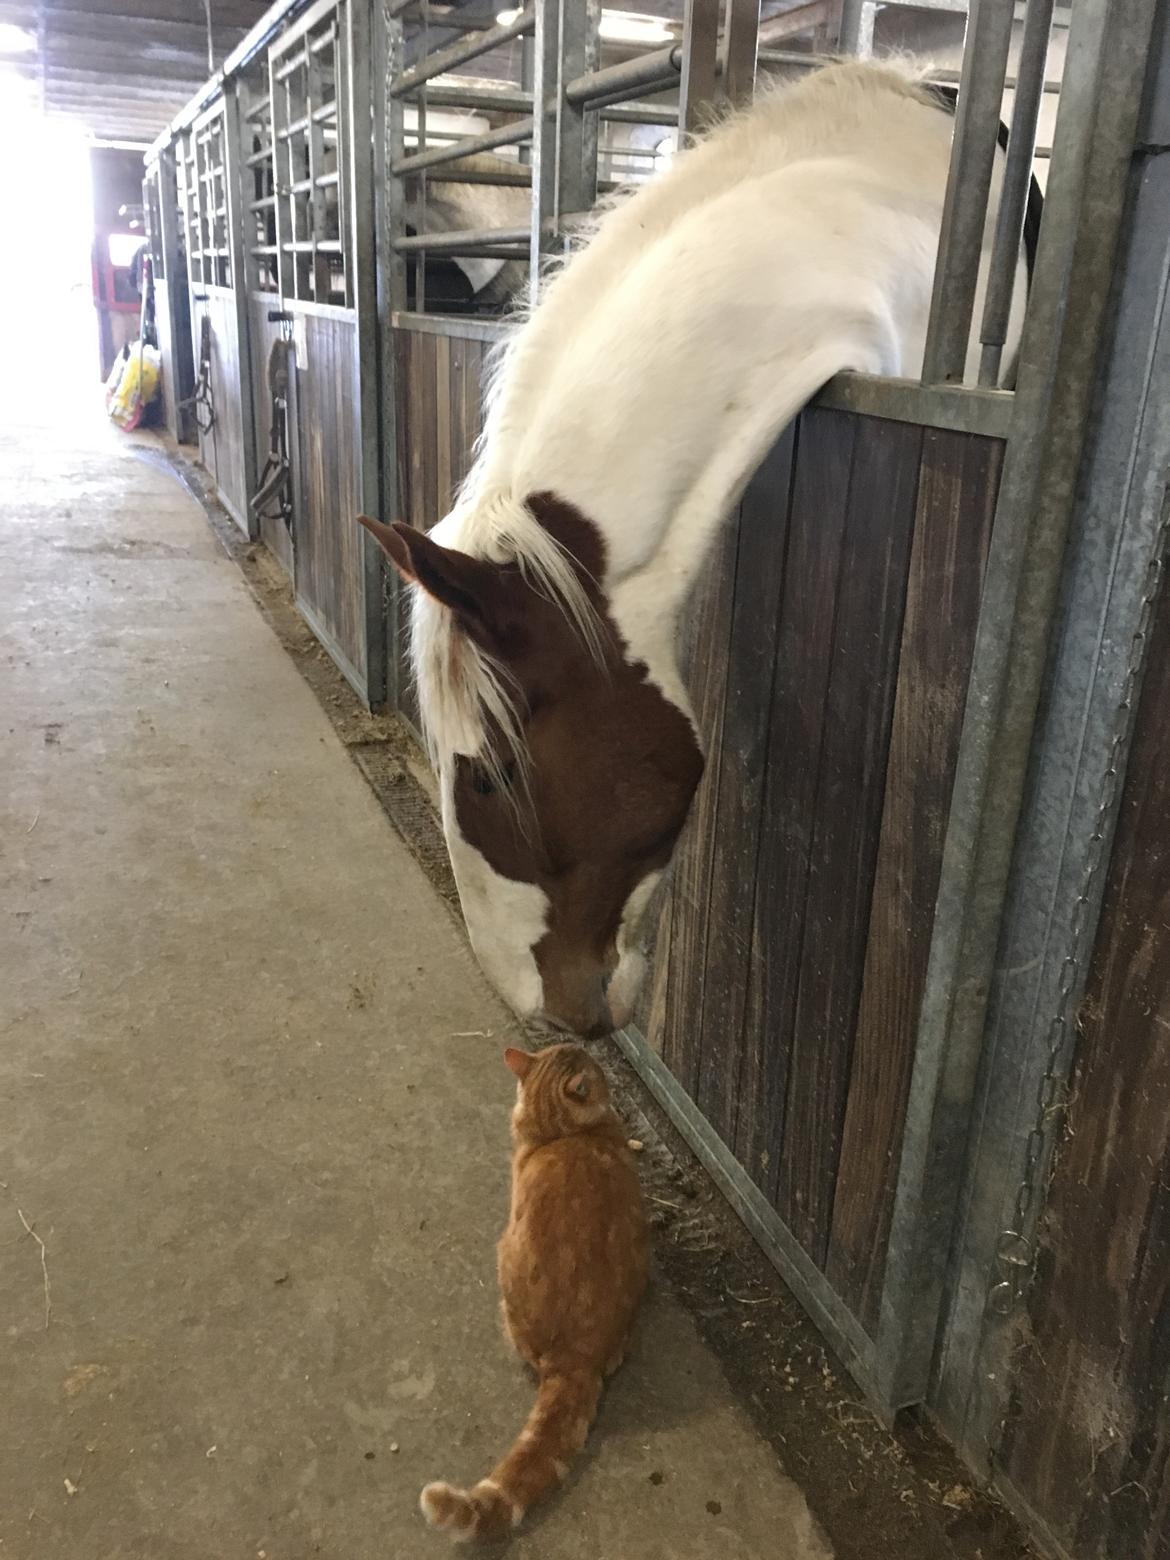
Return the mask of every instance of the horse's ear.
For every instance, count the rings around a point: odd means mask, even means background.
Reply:
[[[358,520],[377,540],[406,581],[417,586],[453,612],[466,632],[486,649],[499,653],[498,625],[502,594],[498,566],[454,549],[445,548],[434,542],[422,531],[398,522],[389,525],[360,514]]]

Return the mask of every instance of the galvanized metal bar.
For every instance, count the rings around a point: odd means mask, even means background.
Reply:
[[[319,123],[313,119],[313,107],[319,107],[322,90],[322,76],[320,58],[309,50],[306,38],[306,108],[309,125],[307,136],[308,168],[307,192],[309,196],[310,237],[313,244],[311,263],[313,297],[319,301],[330,301],[330,268],[320,244],[323,237],[326,211],[326,196],[316,181],[324,159],[324,143]]]
[[[607,121],[675,127],[679,124],[679,110],[675,106],[663,104],[660,108],[650,104],[623,104],[603,105],[598,112],[598,117],[602,120]]]
[[[422,233],[404,236],[398,240],[397,247],[402,253],[413,253],[423,251],[462,253],[465,246],[504,248],[512,246],[521,248],[530,242],[531,234],[529,227],[508,229],[488,229]]]
[[[433,83],[428,85],[428,104],[434,108],[465,108],[487,113],[531,113],[533,104],[532,92],[528,89],[508,89],[475,85],[469,82],[466,86],[459,84]],[[524,39],[526,48],[531,41]]]
[[[874,0],[843,0],[838,39],[838,49],[841,54],[863,59],[871,57],[873,53],[874,27],[877,7]]]
[[[941,228],[931,308],[924,354],[923,379],[925,383],[960,382],[964,376],[1001,112],[1014,9],[1012,0],[972,0],[955,120],[955,129]]]
[[[243,127],[240,109],[241,84],[237,78],[225,88],[222,124],[223,182],[226,211],[225,222],[230,268],[229,284],[233,291],[237,346],[237,360],[241,367],[237,387],[245,500],[241,517],[250,538],[258,535],[258,526],[249,501],[257,486],[257,456],[254,421],[254,403],[247,366],[252,362],[246,264],[246,238],[243,211],[244,178],[243,159]]]
[[[955,386],[925,386],[916,381],[850,372],[834,377],[814,399],[817,405],[928,427],[1003,439],[1011,434],[1014,411],[1014,396],[1008,392]]]
[[[282,298],[287,301],[295,298],[295,263],[287,254],[284,246],[293,240],[287,191],[291,178],[290,142],[284,133],[288,114],[288,92],[286,83],[277,81],[271,58],[269,64],[269,91],[272,120],[272,142],[273,187],[276,198],[277,285]]]
[[[401,70],[404,46],[402,22],[392,14],[392,0],[371,0],[371,107],[376,329],[379,450],[377,507],[369,512],[389,517],[401,514],[397,450],[398,383],[393,322],[393,309],[406,301],[406,262],[394,245],[404,230],[404,182],[391,173],[391,164],[402,152],[403,103],[388,94],[389,81]],[[402,702],[398,648],[401,630],[401,595],[394,571],[384,571],[381,590],[382,629],[385,648],[382,683],[386,705],[396,710]]]
[[[673,91],[677,88],[678,78],[673,72],[659,81],[612,89],[591,100],[589,107],[599,112],[614,106],[640,100],[655,93]]]
[[[533,123],[532,146],[532,197],[530,215],[530,289],[533,302],[538,297],[542,256],[556,243],[549,233],[556,215],[558,180],[558,121],[562,95],[557,89],[560,52],[559,22],[560,16],[559,0],[536,0],[536,22],[533,56],[533,96],[536,107]]]
[[[467,170],[456,167],[443,167],[428,172],[428,182],[432,184],[460,184],[523,188],[531,188],[531,167],[521,164],[513,168],[493,170]]]
[[[929,1380],[964,1167],[965,1148],[1009,871],[1045,669],[1125,203],[1156,0],[1081,0],[1070,33],[1045,216],[1022,347],[1013,429],[1001,482],[950,811],[899,1171],[879,1329],[879,1370],[883,1403],[890,1409],[922,1400]]]
[[[337,187],[338,230],[343,246],[343,299],[347,306],[356,308],[354,241],[357,224],[353,208],[354,155],[365,156],[364,146],[358,149],[356,142],[350,67],[350,41],[352,34],[347,18],[344,30],[338,30],[336,18],[332,27],[334,43],[334,100],[337,134],[335,151],[336,165],[334,172],[316,176],[316,188],[323,190],[333,185]],[[360,5],[369,8],[373,0],[340,0],[340,5]],[[368,47],[371,34],[371,22],[367,13],[364,26],[365,40]],[[359,111],[359,122],[371,114],[368,106]],[[365,193],[372,197],[366,184]],[[322,144],[327,144],[323,131]]]
[[[384,69],[379,74],[378,92],[383,106],[383,143],[378,188],[385,195],[380,249],[383,265],[381,310],[383,320],[386,310],[405,309],[408,289],[405,259],[398,250],[399,240],[405,236],[407,207],[405,179],[397,170],[397,164],[404,160],[404,103],[390,92],[390,83],[401,71],[405,53],[404,28],[399,14],[386,5],[382,20],[382,30],[385,40]],[[388,345],[383,343],[383,381],[392,382],[392,354]],[[393,503],[397,503],[398,494],[392,490],[386,496]]]
[[[560,47],[558,62],[558,177],[555,216],[558,221],[564,214],[591,211],[597,197],[598,116],[583,105],[568,102],[562,95],[565,81],[596,71],[600,62],[601,0],[559,0]]]
[[[478,152],[531,139],[536,128],[533,116],[514,120],[505,125],[477,136],[464,138],[430,150],[397,159],[390,170],[396,175],[400,176],[453,161]]]
[[[1017,79],[1005,165],[980,333],[982,348],[979,372],[980,386],[993,386],[999,383],[1023,232],[1028,191],[1032,175],[1034,149],[1051,25],[1054,0],[1029,0],[1017,66]]]
[[[374,98],[371,0],[343,0],[345,70],[339,73],[339,128],[348,151],[345,159],[347,227],[345,234],[347,285],[356,312],[354,380],[358,420],[359,494],[364,513],[378,514],[381,501],[381,427],[379,403],[380,366],[377,315],[377,258],[374,188],[375,168],[372,108]],[[363,605],[366,668],[364,698],[372,710],[386,704],[388,648],[384,606],[383,556],[380,548],[362,531]]]
[[[427,149],[428,89],[425,81],[416,100],[416,117],[414,143],[417,155],[425,155]],[[414,286],[415,308],[425,313],[427,276],[426,253],[419,249],[414,260]],[[428,198],[427,172],[425,166],[419,172],[417,187],[416,231],[425,232],[427,221],[426,211]],[[430,0],[421,0],[422,32],[420,54],[424,61],[430,53]]]
[[[754,92],[760,13],[760,0],[726,0],[721,57],[722,69],[721,98],[732,107],[740,107],[750,102]]]
[[[158,154],[161,236],[167,306],[171,324],[171,379],[170,392],[174,423],[173,432],[180,443],[194,443],[194,426],[191,406],[183,404],[194,391],[193,345],[190,331],[182,331],[179,322],[189,311],[189,291],[185,311],[178,303],[179,288],[188,289],[186,267],[181,258],[180,238],[183,233],[185,220],[181,202],[178,174],[179,147],[171,144]]]
[[[564,89],[565,101],[575,105],[596,105],[611,93],[667,85],[677,80],[681,69],[683,46],[676,44],[603,69],[587,72],[568,82]],[[697,0],[697,3],[710,4],[712,0]]]
[[[719,0],[686,0],[684,14],[684,29],[681,58],[679,63],[680,75],[678,117],[677,123],[682,132],[692,133],[700,127],[716,100],[716,79],[718,56]]]
[[[433,77],[452,70],[512,40],[531,32],[535,24],[535,8],[529,5],[513,20],[470,35],[442,50],[425,55],[419,63],[404,71],[390,83],[391,95],[405,95]]]
[[[276,79],[282,82],[300,70],[306,68],[310,55],[307,43],[303,41],[298,49],[281,55],[282,62],[275,72]]]

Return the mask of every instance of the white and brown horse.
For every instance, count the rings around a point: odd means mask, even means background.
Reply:
[[[637,924],[682,827],[704,763],[675,655],[678,623],[719,528],[778,433],[827,380],[844,369],[913,376],[921,365],[953,125],[936,101],[890,68],[845,63],[757,101],[600,219],[592,239],[543,292],[539,305],[510,341],[492,388],[480,454],[456,506],[430,533],[365,520],[413,590],[412,654],[425,730],[441,779],[444,827],[473,947],[486,972],[517,1013],[590,1035],[626,1021],[642,973]]]

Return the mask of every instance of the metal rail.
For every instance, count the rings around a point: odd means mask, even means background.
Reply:
[[[472,33],[460,42],[434,53],[426,55],[419,63],[404,71],[389,83],[390,96],[400,96],[408,94],[435,76],[445,73],[473,60],[514,39],[525,36],[534,30],[536,23],[535,7],[530,5],[509,23],[500,24],[481,32]]]
[[[960,382],[964,374],[998,134],[1014,12],[1013,0],[972,0],[956,113],[956,125],[944,205],[933,296],[924,354],[923,379],[925,383]]]
[[[1001,195],[980,335],[982,349],[978,380],[981,386],[993,386],[999,382],[1003,349],[1006,345],[1015,276],[1023,231],[1028,190],[1032,176],[1036,131],[1041,103],[1054,0],[1029,0],[1019,56],[1017,82]]]

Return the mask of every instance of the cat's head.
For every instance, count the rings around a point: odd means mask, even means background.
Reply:
[[[548,1141],[589,1129],[611,1112],[608,1084],[600,1067],[580,1045],[563,1043],[532,1053],[515,1048],[505,1049],[504,1060],[519,1081],[517,1102],[513,1117],[514,1128],[521,1137],[538,1141]]]

